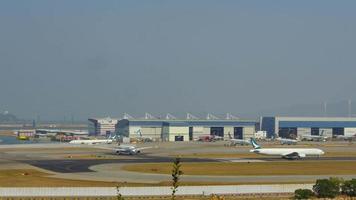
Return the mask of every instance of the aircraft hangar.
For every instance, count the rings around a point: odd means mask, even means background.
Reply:
[[[345,136],[352,136],[356,134],[356,118],[352,117],[288,117],[276,116],[274,117],[261,117],[260,122],[262,130],[267,132],[267,137],[271,138],[277,136],[285,138],[294,138],[298,137],[302,135],[322,135],[330,137]]]
[[[197,118],[193,119],[123,119],[118,122],[116,128],[116,133],[121,136],[132,138],[151,138],[156,141],[192,141],[200,136],[211,135],[219,136],[225,138],[229,138],[229,133],[233,138],[243,139],[253,137],[255,130],[256,121],[251,120],[229,119],[200,119]]]

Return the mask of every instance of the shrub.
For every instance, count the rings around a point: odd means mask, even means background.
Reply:
[[[294,198],[297,199],[309,199],[314,196],[314,194],[312,190],[308,189],[297,189],[296,191],[295,189]]]
[[[174,200],[175,200],[175,193],[176,193],[179,186],[179,183],[180,177],[183,173],[180,169],[181,165],[181,162],[179,157],[175,159],[173,163],[172,176],[172,190],[171,199]]]
[[[342,185],[343,185],[344,181],[342,178],[334,177],[330,177],[329,180],[331,182],[336,186],[339,188],[339,193]]]
[[[340,183],[339,183],[333,179],[318,179],[313,187],[313,190],[318,197],[321,198],[333,198],[340,194]]]
[[[341,188],[342,190],[342,194],[344,194],[352,197],[356,197],[356,179],[351,179],[353,180],[345,181]]]

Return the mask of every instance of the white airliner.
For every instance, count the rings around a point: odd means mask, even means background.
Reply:
[[[282,158],[289,159],[296,159],[303,158],[309,156],[318,156],[318,157],[324,154],[324,153],[325,152],[320,149],[314,148],[261,148],[252,137],[251,139],[251,143],[254,149],[250,150],[250,152],[251,152],[264,155],[275,156],[281,156]]]
[[[230,146],[243,145],[249,145],[251,144],[249,140],[239,139],[232,138],[231,134],[229,132],[228,134],[229,138],[228,141],[230,141],[230,145],[229,143]]]
[[[110,144],[115,141],[116,137],[117,136],[112,136],[114,137],[110,137],[106,139],[99,139],[101,140],[93,139],[87,139],[73,140],[68,143],[72,144],[86,144],[90,145],[99,144]]]
[[[324,141],[322,142],[328,141],[326,140],[330,137],[324,135],[324,130],[322,130],[320,134],[321,135],[302,135],[301,138],[302,140],[313,141]]]
[[[299,141],[295,139],[291,139],[283,138],[280,137],[275,139],[278,141],[280,141],[280,142],[283,146],[284,144],[291,145],[296,145],[298,142]]]
[[[142,147],[138,148],[134,146],[130,145],[121,145],[117,148],[114,148],[113,151],[113,153],[120,154],[135,155],[141,153],[142,150],[145,149],[154,148],[152,147]]]

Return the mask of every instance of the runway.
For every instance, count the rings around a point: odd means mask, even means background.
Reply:
[[[51,171],[61,173],[66,173],[89,172],[94,172],[89,168],[92,166],[102,164],[121,164],[144,163],[162,163],[173,162],[174,158],[168,157],[145,157],[147,158],[133,159],[135,158],[119,159],[99,159],[93,160],[95,159],[85,160],[81,159],[73,160],[29,160],[21,161],[36,167],[37,167]],[[212,159],[185,158],[182,158],[181,161],[184,162],[216,162],[216,160]]]
[[[131,158],[111,159],[87,159],[59,160],[27,160],[21,161],[27,164],[47,170],[60,173],[66,173],[89,172],[94,172],[90,168],[91,166],[103,164],[121,164],[144,163],[162,163],[173,162],[174,158],[170,157],[143,156],[142,156],[135,156]],[[187,162],[247,162],[292,162],[315,161],[356,161],[356,157],[324,157],[316,158],[310,157],[298,160],[289,160],[283,159],[276,157],[271,158],[252,158],[230,159],[222,159],[190,158],[182,158],[181,161],[182,163]]]
[[[114,148],[114,146],[105,146],[105,149],[86,145],[75,146],[67,144],[51,144],[45,145],[41,144],[15,145],[0,146],[1,152],[0,151],[2,163],[8,163],[6,169],[11,168],[16,165],[17,168],[25,169],[29,168],[33,169],[42,170],[47,173],[53,178],[69,179],[78,180],[119,182],[142,183],[150,183],[155,184],[167,181],[171,179],[171,175],[167,174],[156,174],[136,172],[123,170],[122,167],[128,164],[159,163],[172,163],[175,156],[182,156],[182,164],[187,163],[201,163],[201,166],[208,162],[218,162],[222,163],[237,162],[247,163],[260,162],[270,163],[277,162],[286,162],[290,164],[304,162],[329,162],[356,161],[356,155],[355,153],[356,145],[350,145],[338,147],[326,147],[322,150],[330,152],[329,156],[315,157],[308,157],[297,160],[289,160],[283,159],[277,156],[272,157],[250,154],[248,148],[228,148],[218,143],[209,144],[203,143],[159,143],[159,148],[153,148],[145,150],[142,154],[136,155],[120,155],[112,154],[110,148]],[[181,181],[190,182],[204,182],[209,183],[213,182],[226,183],[259,183],[263,182],[268,183],[311,182],[321,178],[327,178],[331,176],[341,177],[346,179],[355,178],[356,176],[352,173],[343,175],[282,175],[276,176],[262,175],[249,176],[251,175],[234,175],[230,176],[222,175],[184,175]],[[147,144],[136,146],[147,146]],[[154,143],[149,146],[155,146]]]

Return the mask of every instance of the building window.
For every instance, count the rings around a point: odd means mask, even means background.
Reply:
[[[312,127],[311,130],[311,135],[320,135],[319,132],[320,132],[320,128],[314,127]]]

